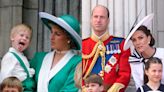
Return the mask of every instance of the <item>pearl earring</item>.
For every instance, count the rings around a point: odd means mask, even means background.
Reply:
[[[147,43],[150,44],[150,42]]]
[[[71,41],[69,40],[67,42],[69,45]]]

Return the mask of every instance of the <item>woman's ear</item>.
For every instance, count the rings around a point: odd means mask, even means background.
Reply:
[[[148,39],[148,44],[150,44],[151,40],[151,36],[149,34]]]
[[[148,70],[145,70],[145,73],[148,77]]]

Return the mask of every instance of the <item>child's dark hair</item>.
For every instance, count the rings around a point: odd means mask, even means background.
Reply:
[[[103,79],[101,78],[102,77],[96,74],[92,74],[90,75],[84,80],[85,82],[85,84],[92,83],[98,83],[100,86],[103,85]]]
[[[19,92],[23,92],[23,89],[21,81],[17,78],[15,77],[6,77],[8,78],[4,79],[0,86],[0,92],[2,92],[3,91],[5,87],[17,88]]]
[[[161,64],[162,66],[162,62],[161,59],[160,59],[156,57],[151,57],[145,64],[145,70],[148,70],[149,69],[151,64]],[[148,77],[144,72],[144,83],[145,85],[148,81]]]

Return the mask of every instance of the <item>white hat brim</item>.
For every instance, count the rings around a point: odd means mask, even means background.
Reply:
[[[148,26],[148,25],[151,21],[153,19],[154,15],[153,13],[152,13],[148,15],[143,18],[132,30],[126,38],[124,45],[124,50],[125,50],[129,49],[131,45],[133,45],[130,39],[134,33],[141,25]]]

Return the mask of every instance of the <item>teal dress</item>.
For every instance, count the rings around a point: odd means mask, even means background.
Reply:
[[[51,70],[51,65],[53,60],[54,52],[55,51],[48,53],[40,52],[42,53],[36,53],[34,57],[31,62],[31,67],[35,69],[35,77],[34,75],[35,80],[37,83],[37,92],[78,92],[78,90],[75,86],[74,79],[74,75],[75,69],[78,63],[82,60],[80,55],[76,55],[71,51],[68,52]]]

